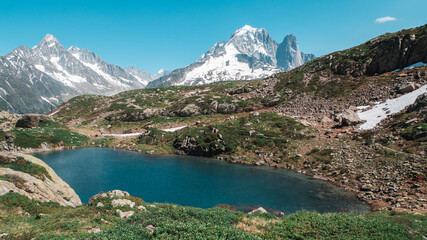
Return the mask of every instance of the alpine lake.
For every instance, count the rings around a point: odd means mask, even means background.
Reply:
[[[87,203],[90,197],[102,191],[107,191],[118,189],[129,192],[131,196],[139,197],[148,202],[169,203],[204,208],[211,208],[219,204],[227,204],[235,206],[235,208],[246,212],[259,206],[269,209],[279,210],[287,214],[302,210],[316,211],[320,213],[335,212],[362,214],[369,211],[369,206],[358,199],[354,194],[343,190],[330,183],[312,178],[295,172],[267,167],[233,164],[215,159],[197,157],[173,155],[147,155],[135,152],[108,148],[82,148],[55,152],[48,152],[33,154],[53,168],[56,173],[74,189],[83,202]]]

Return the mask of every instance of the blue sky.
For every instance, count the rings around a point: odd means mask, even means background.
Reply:
[[[227,40],[236,29],[245,25],[266,29],[279,44],[287,34],[295,34],[301,49],[307,53],[313,53],[318,56],[357,45],[378,35],[403,29],[427,24],[427,0],[361,0],[357,1],[341,0],[257,0],[242,0],[228,1],[224,0],[174,1],[159,0],[145,1],[122,1],[58,0],[53,1],[37,0],[0,0],[0,54],[4,55],[20,45],[31,47],[35,45],[48,33],[53,34],[67,48],[72,45],[91,50],[108,62],[125,67],[132,65],[153,73],[162,67],[172,70],[190,64],[196,60],[216,42]],[[396,20],[379,23],[376,18],[389,17]]]

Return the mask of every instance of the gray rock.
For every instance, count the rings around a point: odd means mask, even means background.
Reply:
[[[408,83],[404,85],[399,87],[398,92],[399,90],[399,93],[403,94],[411,92],[415,90],[416,88],[415,84],[413,82],[409,82],[411,83]]]
[[[217,112],[223,114],[229,114],[237,112],[237,106],[235,104],[225,103],[220,103],[222,104],[218,104]]]
[[[197,105],[193,104],[189,104],[186,106],[181,110],[178,113],[179,116],[184,117],[196,116],[201,114],[201,110]]]
[[[126,219],[134,215],[134,211],[130,211],[124,212],[119,209],[116,209],[116,212],[119,214],[120,218],[125,219]]]
[[[132,201],[128,199],[115,199],[111,202],[114,208],[115,207],[119,207],[128,205],[129,206],[132,208],[135,206],[135,202]]]
[[[363,122],[363,120],[361,120],[355,112],[349,109],[347,109],[342,112],[343,113],[338,114],[336,118],[340,123],[341,126],[353,126],[359,124]]]

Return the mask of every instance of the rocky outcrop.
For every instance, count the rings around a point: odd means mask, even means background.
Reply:
[[[406,112],[408,113],[416,111],[418,112],[425,111],[427,110],[427,93],[425,93],[419,96],[418,96],[414,104],[410,105],[407,110]]]
[[[146,206],[140,205],[136,206],[137,203],[141,204],[143,202],[142,199],[131,197],[128,192],[119,190],[114,190],[107,192],[103,192],[95,195],[90,198],[89,203],[90,206],[95,206],[101,208],[105,206],[112,206],[119,217],[123,219],[127,219],[135,214],[135,212],[140,212],[147,211],[147,207],[153,208],[157,207],[154,205],[150,205]],[[134,210],[124,211],[129,209],[130,208]]]
[[[186,154],[196,156],[201,156],[212,157],[228,151],[226,144],[222,138],[221,134],[217,133],[214,128],[211,133],[206,133],[205,131],[203,136],[187,136],[181,140],[177,139],[173,142],[173,146],[177,151],[178,154]]]
[[[403,68],[419,62],[427,62],[427,25],[415,28],[404,30],[394,33],[387,33],[353,48],[346,50],[333,53],[320,58],[312,62],[311,66],[312,70],[317,71],[329,68],[334,74],[358,76],[380,74]]]
[[[14,159],[21,157],[34,164],[44,167],[51,178],[45,177],[42,179],[38,178],[27,173],[13,170],[9,168],[2,168],[0,164],[0,176],[7,176],[7,179],[15,179],[10,181],[6,180],[0,180],[0,196],[11,192],[15,192],[28,197],[28,198],[38,200],[44,202],[56,202],[63,206],[68,206],[75,207],[82,204],[80,198],[70,186],[65,182],[46,164],[41,160],[32,156],[18,153],[4,152],[0,152],[0,155],[9,158]]]
[[[46,119],[46,117],[42,115],[30,114],[22,116],[18,121],[17,121],[15,126],[21,128],[34,128],[38,127],[40,121],[42,121]]]
[[[104,118],[108,121],[113,121],[118,120],[122,121],[133,122],[142,121],[149,118],[163,114],[163,111],[160,109],[150,108],[148,108],[141,112],[139,111],[125,113],[119,116],[108,116]]]

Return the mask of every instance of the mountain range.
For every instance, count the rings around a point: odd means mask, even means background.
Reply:
[[[281,44],[274,41],[264,28],[254,28],[247,25],[234,32],[228,41],[216,43],[194,63],[171,72],[164,69],[153,75],[145,71],[132,67],[123,68],[106,62],[93,52],[73,46],[66,50],[54,36],[47,34],[37,45],[32,48],[21,46],[13,50],[4,57],[0,56],[0,109],[15,113],[43,113],[49,111],[63,102],[75,96],[86,94],[111,95],[127,90],[154,87],[176,85],[196,85],[228,80],[250,80],[266,77],[278,72],[290,70],[316,57],[312,54],[304,54],[300,50],[295,36],[291,35],[286,36]]]
[[[299,66],[316,57],[312,54],[305,54],[300,51],[295,35],[287,35],[281,44],[274,41],[264,28],[256,28],[246,25],[235,31],[227,41],[216,43],[194,63],[182,68],[173,71],[168,75],[151,82],[147,86],[147,88],[175,85],[198,85],[227,80],[251,80],[266,77],[278,72],[287,71]]]
[[[127,90],[143,88],[151,81],[163,76],[169,72],[162,69],[155,75],[133,67],[124,68],[110,64],[88,50],[72,46],[68,49],[64,48],[54,36],[47,34],[38,44],[32,48],[21,46],[15,49],[0,59],[0,108],[15,113],[41,113],[49,111],[63,102],[75,96],[86,94],[112,95]]]

